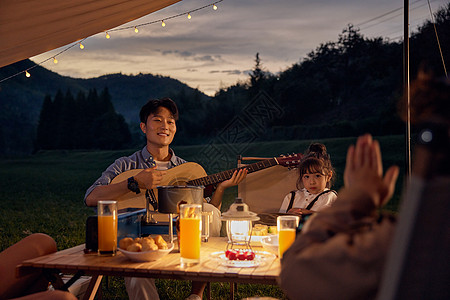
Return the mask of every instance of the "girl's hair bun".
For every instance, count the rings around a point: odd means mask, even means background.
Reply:
[[[312,143],[309,147],[307,151],[307,154],[315,154],[315,156],[322,157],[327,157],[327,150],[325,145],[320,143]]]

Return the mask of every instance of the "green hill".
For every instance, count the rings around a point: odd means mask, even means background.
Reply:
[[[26,154],[32,151],[36,127],[39,120],[39,115],[45,95],[55,96],[59,89],[64,93],[68,90],[76,95],[80,91],[86,93],[91,89],[95,88],[99,91],[107,87],[111,95],[111,100],[116,111],[124,116],[125,120],[130,124],[138,124],[138,113],[140,108],[148,99],[164,97],[164,96],[175,97],[180,94],[194,94],[201,99],[209,99],[209,97],[179,81],[168,77],[156,76],[149,74],[141,74],[134,76],[119,74],[105,75],[97,78],[85,79],[78,79],[59,75],[40,66],[36,66],[31,60],[26,60],[4,67],[0,69],[0,78],[5,78],[34,66],[32,78],[27,78],[22,74],[0,83],[0,153],[7,154]]]

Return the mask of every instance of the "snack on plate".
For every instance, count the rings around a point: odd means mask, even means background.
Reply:
[[[147,241],[149,240],[144,240],[141,245],[142,245],[142,251],[158,250],[159,249],[157,245],[153,242]]]
[[[254,260],[255,256],[255,254],[253,251],[246,249],[241,249],[237,250],[233,249],[230,249],[225,251],[225,256],[230,260]]]
[[[127,249],[128,247],[129,246],[134,243],[134,240],[132,238],[128,237],[121,239],[119,243],[119,248],[123,249]]]
[[[144,240],[149,242],[155,244],[155,240],[150,236],[146,236],[148,237],[143,238]]]
[[[167,242],[163,239],[161,235],[159,235],[154,238],[150,237],[151,236],[141,238],[137,238],[133,239],[129,237],[122,238],[119,242],[119,248],[132,252],[142,252],[156,250],[160,250],[158,249],[164,250],[168,249]]]
[[[134,242],[133,244],[129,245],[126,249],[127,251],[134,252],[141,252],[142,248],[142,245],[138,243]]]
[[[264,236],[268,234],[268,227],[267,225],[259,224],[255,224],[254,228],[253,226],[252,235],[255,236]]]
[[[277,228],[277,226],[268,226],[268,233],[271,234],[276,234],[278,233]]]
[[[168,247],[166,241],[161,237],[163,236],[159,235],[155,237],[155,242],[159,249],[168,249]]]

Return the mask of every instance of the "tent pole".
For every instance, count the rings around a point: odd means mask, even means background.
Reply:
[[[404,66],[403,78],[404,90],[403,97],[405,97],[406,113],[407,111],[406,122],[406,134],[405,138],[406,146],[406,169],[407,181],[409,184],[411,173],[411,135],[410,112],[410,81],[409,58],[409,0],[404,0],[404,41],[403,48],[404,52],[403,59],[403,68]]]

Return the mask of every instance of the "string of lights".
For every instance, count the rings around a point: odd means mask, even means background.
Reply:
[[[182,13],[181,13],[164,18],[153,21],[130,26],[120,27],[105,31],[105,37],[110,40],[111,36],[110,33],[120,31],[126,30],[133,29],[135,33],[140,32],[138,28],[160,23],[162,27],[166,26],[166,21],[183,16],[187,16],[188,20],[192,18],[192,13],[211,7],[214,11],[218,9],[217,4],[225,0],[218,0],[214,2]],[[38,66],[40,66],[47,62],[51,60],[56,64],[60,61],[56,58],[76,46],[83,50],[86,47],[82,43],[90,37],[87,37],[75,42],[74,42],[56,54],[40,62],[33,65],[33,66],[26,69],[18,72],[8,77],[1,79],[0,82],[1,83],[17,76],[24,73],[26,77],[31,77],[30,71]]]

